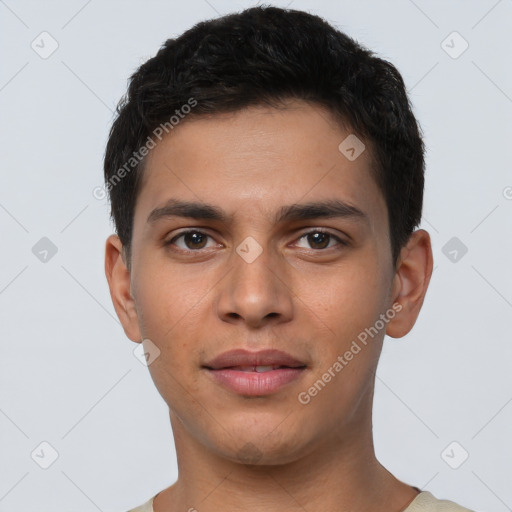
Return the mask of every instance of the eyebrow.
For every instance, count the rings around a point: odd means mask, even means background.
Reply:
[[[368,216],[360,209],[341,200],[335,199],[307,203],[286,205],[280,208],[275,217],[274,222],[278,223],[303,220],[308,220],[320,218],[348,218],[363,221],[369,223]],[[164,206],[154,209],[148,216],[147,222],[151,224],[163,218],[176,217],[192,218],[198,220],[213,220],[225,223],[228,223],[228,215],[219,207],[205,203],[184,201],[175,199],[171,199],[166,202]]]

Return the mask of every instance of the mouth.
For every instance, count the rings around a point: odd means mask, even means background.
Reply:
[[[217,384],[235,393],[247,396],[263,396],[272,394],[301,377],[307,368],[307,364],[284,352],[275,350],[265,350],[257,352],[251,352],[244,350],[233,350],[222,354],[205,365],[203,367]]]
[[[244,372],[248,372],[265,373],[271,371],[288,368],[305,368],[305,366],[291,367],[287,366],[269,365],[265,366],[261,365],[253,365],[249,366],[237,366],[222,368],[218,369],[225,370],[234,370]],[[212,370],[214,368],[208,368]]]

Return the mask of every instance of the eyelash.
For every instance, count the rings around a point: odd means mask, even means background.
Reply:
[[[299,240],[311,234],[317,233],[321,233],[330,237],[330,239],[334,239],[342,246],[346,246],[350,245],[339,237],[335,235],[330,232],[320,228],[317,228],[303,233],[298,239]],[[184,236],[191,233],[197,233],[208,237],[213,238],[212,236],[205,232],[198,229],[189,229],[191,230],[184,231],[175,236],[171,239],[163,244],[166,246],[171,246],[175,241]],[[189,249],[185,249],[177,248],[179,249],[172,249],[184,253],[189,253],[200,252],[202,249],[193,250]],[[315,252],[325,251],[333,247],[327,247],[322,249],[309,249]]]

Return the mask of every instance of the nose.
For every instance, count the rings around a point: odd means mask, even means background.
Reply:
[[[287,272],[292,268],[283,261],[279,261],[279,255],[270,255],[268,250],[264,249],[254,260],[246,259],[234,251],[231,259],[232,267],[225,279],[221,281],[217,305],[217,313],[222,321],[233,323],[242,323],[251,328],[260,328],[268,324],[275,325],[282,322],[290,321],[293,316],[293,294],[287,282]]]

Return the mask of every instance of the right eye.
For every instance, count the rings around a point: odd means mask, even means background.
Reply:
[[[201,231],[197,230],[188,230],[180,233],[172,238],[172,239],[165,243],[166,246],[176,245],[180,251],[191,252],[196,252],[201,249],[204,249],[207,238],[212,238],[211,236]],[[181,246],[175,242],[180,239],[183,238],[183,242],[185,246]]]

